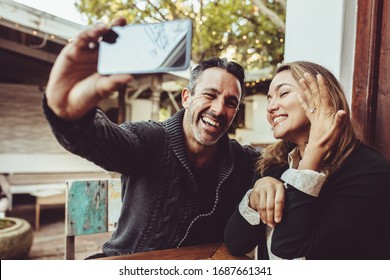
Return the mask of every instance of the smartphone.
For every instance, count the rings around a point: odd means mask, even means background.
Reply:
[[[189,69],[191,57],[192,31],[192,23],[190,19],[179,19],[181,20],[166,21],[157,23],[145,24],[132,24],[124,26],[115,26],[101,38],[99,44],[98,67],[98,72],[103,75],[118,74],[136,74],[159,73]]]

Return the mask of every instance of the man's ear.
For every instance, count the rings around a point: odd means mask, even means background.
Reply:
[[[182,105],[185,109],[188,107],[189,103],[189,99],[191,95],[190,90],[188,88],[184,88],[182,91],[181,95]]]

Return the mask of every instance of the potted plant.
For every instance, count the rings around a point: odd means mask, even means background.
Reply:
[[[7,217],[3,218],[0,218],[0,259],[4,260],[7,259],[23,259],[27,256],[32,245],[33,238],[33,234],[31,226],[28,222],[22,219],[13,217]]]

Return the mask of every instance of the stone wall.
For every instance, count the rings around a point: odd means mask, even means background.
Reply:
[[[50,154],[67,153],[57,142],[51,131],[42,111],[41,101],[43,90],[39,89],[37,85],[24,85],[6,84],[2,83],[0,86],[0,153],[23,154],[32,154],[37,153]]]

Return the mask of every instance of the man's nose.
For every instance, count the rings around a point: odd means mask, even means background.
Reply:
[[[217,99],[213,102],[211,110],[217,115],[223,115],[225,110],[225,102],[223,100]]]

